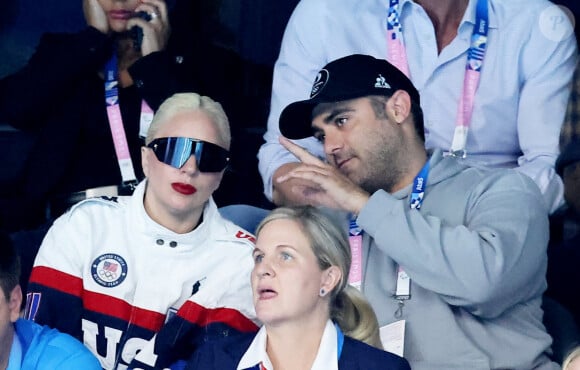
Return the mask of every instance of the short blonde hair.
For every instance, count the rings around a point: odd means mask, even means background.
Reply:
[[[221,140],[228,150],[231,143],[231,135],[229,121],[220,103],[217,102],[206,96],[202,96],[195,93],[177,93],[165,100],[161,105],[155,114],[147,133],[146,140],[146,145],[156,138],[157,133],[162,126],[178,113],[185,111],[190,111],[201,110],[206,113],[216,126]]]

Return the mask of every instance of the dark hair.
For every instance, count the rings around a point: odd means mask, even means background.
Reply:
[[[19,284],[20,272],[20,261],[10,237],[7,233],[0,231],[0,285],[6,299],[9,299],[11,291]]]

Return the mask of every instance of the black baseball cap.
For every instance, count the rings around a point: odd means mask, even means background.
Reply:
[[[378,59],[367,55],[355,54],[338,59],[327,64],[317,75],[311,90],[310,99],[296,102],[289,105],[282,111],[279,121],[280,131],[286,137],[292,139],[300,139],[312,136],[312,112],[315,106],[321,103],[337,102],[375,95],[391,96],[396,90],[404,90],[409,94],[413,102],[420,104],[419,93],[407,76],[394,66],[384,59]]]

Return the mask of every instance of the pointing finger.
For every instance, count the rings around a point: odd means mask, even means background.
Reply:
[[[320,166],[324,166],[324,162],[320,160],[320,159],[313,155],[304,148],[296,144],[290,140],[280,135],[279,140],[280,144],[298,158],[302,163],[307,164]]]

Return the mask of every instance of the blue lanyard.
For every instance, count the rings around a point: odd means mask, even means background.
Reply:
[[[410,208],[420,210],[424,197],[425,189],[427,184],[427,180],[430,168],[430,163],[428,159],[424,166],[416,176],[413,182],[413,186],[410,198]]]
[[[398,307],[394,314],[395,318],[399,319],[402,318],[405,301],[411,299],[411,279],[400,265],[397,267],[397,277],[396,281],[394,299],[398,301]],[[425,191],[427,184],[428,175],[430,170],[430,163],[428,159],[425,164],[416,176],[413,182],[413,186],[409,202],[411,210],[419,210],[424,199]]]
[[[470,48],[468,54],[468,60],[466,68],[478,71],[481,69],[487,45],[487,40],[489,28],[489,23],[488,4],[487,0],[478,0],[476,7],[476,20],[472,35]]]
[[[118,66],[117,56],[114,51],[111,57],[107,62],[105,66],[105,100],[108,120],[112,135],[113,142],[123,182],[123,184],[132,188],[136,185],[137,181],[127,141],[119,104],[117,72]]]
[[[356,216],[355,218],[352,214],[349,219],[349,236],[356,236],[361,235],[363,231],[361,227],[356,223]]]
[[[337,359],[341,359],[340,358],[342,352],[344,341],[344,335],[343,333],[337,324],[335,322],[335,326],[337,334]]]
[[[118,62],[116,53],[113,51],[111,58],[107,62],[105,66],[105,98],[107,106],[112,106],[118,103],[118,91],[117,70],[117,66]]]

